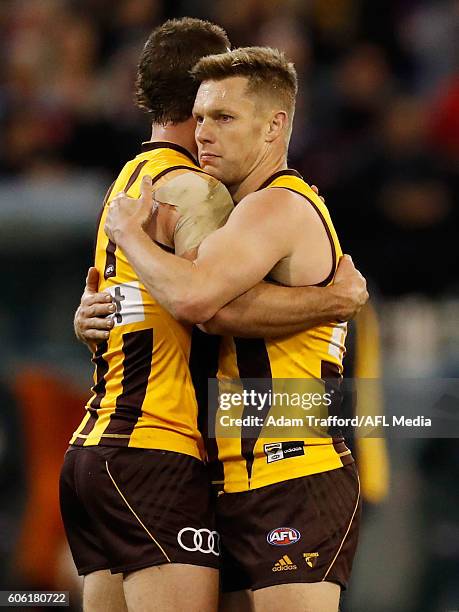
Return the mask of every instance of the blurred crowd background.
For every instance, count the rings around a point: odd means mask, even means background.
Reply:
[[[332,213],[343,246],[370,281],[376,319],[366,340],[370,348],[380,345],[385,411],[390,414],[392,377],[456,378],[459,370],[458,185],[459,151],[459,2],[455,0],[247,0],[2,0],[0,7],[0,248],[3,282],[0,300],[0,587],[78,588],[64,541],[56,503],[57,476],[70,433],[79,421],[90,383],[90,354],[73,339],[72,320],[91,260],[95,223],[104,193],[126,160],[138,154],[140,142],[150,138],[149,120],[133,105],[133,82],[139,53],[152,28],[168,18],[188,15],[212,20],[225,27],[234,46],[266,45],[283,49],[299,72],[300,90],[289,161],[311,183],[318,185]],[[387,440],[388,480],[380,495],[369,503],[352,585],[344,606],[354,612],[442,612],[459,608],[459,443],[455,440]]]

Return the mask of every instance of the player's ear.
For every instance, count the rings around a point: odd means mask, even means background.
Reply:
[[[269,122],[268,130],[266,136],[266,141],[271,142],[275,140],[284,134],[287,125],[288,117],[286,111],[276,111],[272,116]]]

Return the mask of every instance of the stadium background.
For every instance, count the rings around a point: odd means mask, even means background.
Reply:
[[[0,200],[0,248],[3,280],[0,301],[1,408],[0,412],[0,587],[71,589],[77,602],[78,585],[69,562],[57,509],[56,478],[69,435],[80,418],[91,374],[88,352],[73,339],[72,320],[91,258],[94,225],[103,195],[124,161],[137,154],[140,142],[149,138],[149,118],[135,109],[132,100],[133,77],[140,50],[152,27],[167,18],[187,15],[211,19],[225,27],[234,45],[268,45],[284,49],[299,71],[300,92],[289,163],[320,188],[333,215],[344,247],[371,282],[374,307],[379,319],[386,413],[398,399],[390,396],[391,377],[456,377],[459,369],[457,207],[459,144],[459,3],[455,0],[249,0],[230,2],[226,0],[3,0],[0,5]],[[346,609],[355,612],[442,612],[459,607],[459,548],[458,489],[459,445],[457,440],[387,440],[391,479],[367,505],[366,519]],[[367,349],[375,346],[376,330],[372,327],[366,336]]]

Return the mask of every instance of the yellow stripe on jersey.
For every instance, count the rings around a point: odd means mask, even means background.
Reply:
[[[285,480],[339,468],[353,460],[341,437],[299,437],[275,438],[263,436],[263,426],[256,429],[258,436],[247,437],[241,428],[239,438],[224,436],[224,427],[216,428],[216,440],[209,440],[215,482],[223,482],[223,491],[236,492],[264,486]],[[270,390],[275,392],[283,384],[275,379],[315,379],[324,391],[325,379],[335,379],[339,386],[345,349],[346,324],[330,324],[320,326],[286,337],[275,339],[249,339],[225,337],[221,346],[218,377],[220,381],[220,390],[231,381],[250,378],[263,379],[267,382],[261,385],[263,392]],[[296,171],[287,170],[276,173],[261,188],[281,188],[290,190],[304,196],[305,206],[313,206],[324,223],[333,251],[333,269],[321,285],[328,284],[332,281],[342,251],[327,208],[322,201]],[[283,442],[286,450],[285,457],[270,461],[266,448]],[[269,406],[259,413],[266,425],[268,416],[274,409]],[[293,442],[297,443],[302,450],[289,454]],[[217,413],[217,422],[220,423],[220,409]],[[242,408],[240,416],[245,416]]]
[[[183,453],[199,458],[203,457],[203,442],[197,426],[197,404],[189,367],[191,337],[190,328],[179,323],[154,300],[140,281],[124,255],[107,237],[103,230],[108,206],[104,206],[97,233],[95,263],[101,279],[99,290],[110,292],[118,308],[114,315],[115,323],[108,341],[100,343],[93,359],[95,367],[93,395],[86,405],[87,414],[71,439],[71,444],[83,446],[102,445],[160,449]],[[176,169],[201,173],[203,177],[213,180],[201,171],[187,151],[170,143],[147,143],[146,150],[125,165],[113,186],[105,204],[109,203],[121,190],[133,198],[140,197],[140,181],[144,175],[150,175],[154,182]]]

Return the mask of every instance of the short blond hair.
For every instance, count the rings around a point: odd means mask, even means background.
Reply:
[[[191,71],[193,76],[200,82],[211,80],[220,80],[232,77],[241,76],[248,78],[248,92],[253,93],[262,98],[268,96],[281,104],[287,112],[291,123],[294,112],[298,87],[297,74],[293,64],[287,60],[283,52],[269,47],[246,47],[220,54],[207,56],[200,59]]]

